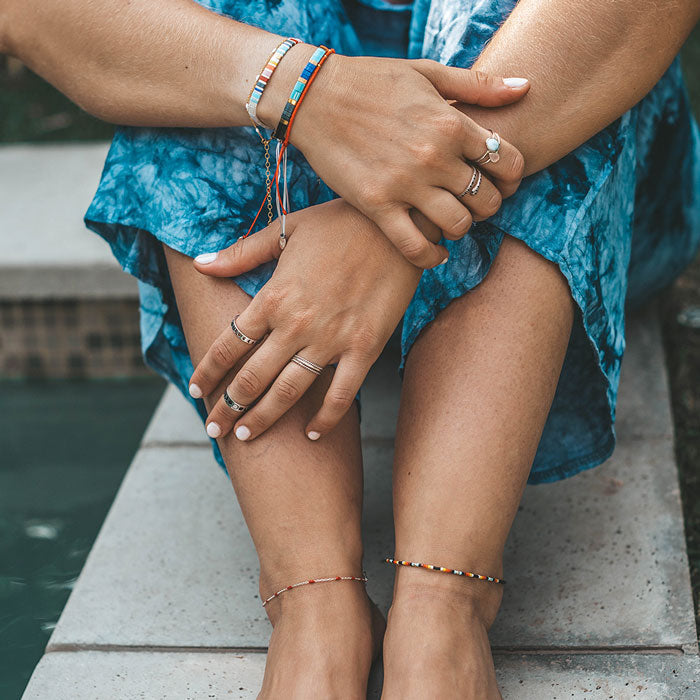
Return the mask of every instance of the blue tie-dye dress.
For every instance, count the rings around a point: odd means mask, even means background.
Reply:
[[[547,258],[559,264],[577,304],[575,323],[557,390],[529,477],[529,483],[553,482],[603,462],[615,445],[614,418],[621,360],[625,346],[624,323],[626,306],[635,306],[669,283],[690,262],[700,245],[700,142],[677,60],[641,103],[562,160],[525,180],[520,189],[490,221],[477,224],[460,242],[445,242],[451,253],[447,264],[425,272],[404,318],[402,337],[403,358],[423,327],[452,301],[478,284],[486,275],[506,232]],[[140,280],[142,344],[146,362],[178,386],[190,401],[187,386],[192,369],[160,241],[190,256],[227,247],[246,231],[264,194],[263,160],[256,133],[248,127],[213,129],[120,128],[116,133],[98,190],[86,216],[86,224],[108,241],[122,266]],[[201,3],[213,10],[282,35],[297,36],[310,43],[332,45],[339,53],[423,57],[468,68],[513,8],[515,0],[417,0],[411,8],[391,7],[379,0],[359,2],[334,0],[210,0]],[[292,210],[319,203],[335,196],[315,175],[299,152],[290,154]],[[255,295],[273,272],[272,263],[235,279],[248,294]],[[206,415],[202,400],[195,402],[202,417]]]

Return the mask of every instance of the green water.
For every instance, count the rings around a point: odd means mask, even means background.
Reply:
[[[0,699],[13,700],[20,697],[58,619],[165,385],[160,378],[111,381],[82,381],[0,382]]]

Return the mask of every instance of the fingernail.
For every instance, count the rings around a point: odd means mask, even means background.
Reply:
[[[202,392],[199,386],[194,383],[193,383],[189,385],[189,392],[190,396],[196,399],[198,399],[202,397]]]
[[[195,262],[202,264],[208,264],[216,260],[218,253],[216,252],[207,253],[201,254],[195,257]]]
[[[314,431],[310,431],[306,434],[308,438],[313,441],[318,440],[321,436],[320,432]]]
[[[244,441],[250,438],[251,434],[250,430],[246,426],[242,425],[236,428],[235,433],[236,438],[242,441]]]
[[[443,265],[447,263],[448,262],[448,258],[447,257],[441,261],[440,265]]]
[[[503,78],[503,83],[507,86],[511,88],[518,88],[523,86],[528,83],[528,79],[524,78]]]
[[[206,431],[208,436],[212,438],[217,438],[221,433],[221,428],[216,422],[210,422],[206,427]]]

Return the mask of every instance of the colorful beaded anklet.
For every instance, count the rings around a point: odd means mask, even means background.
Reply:
[[[427,569],[440,572],[447,573],[500,584],[506,584],[505,580],[494,577],[477,574],[454,569],[416,562],[412,562],[387,558],[383,562],[399,566],[404,566]]]
[[[264,607],[271,601],[285,592],[304,585],[338,581],[356,581],[366,583],[368,579],[363,571],[363,576],[340,576],[316,579],[312,579],[296,583],[288,586],[278,591],[262,602],[262,606]]]

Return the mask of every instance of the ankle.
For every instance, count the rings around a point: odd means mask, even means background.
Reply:
[[[462,621],[467,620],[480,622],[486,630],[490,629],[497,615],[503,597],[503,585],[439,572],[417,570],[410,573],[415,575],[397,576],[393,595],[392,610],[415,610],[419,608],[424,611],[431,608],[445,608]]]

